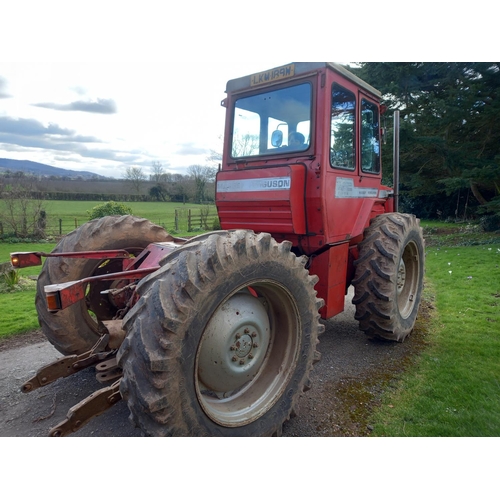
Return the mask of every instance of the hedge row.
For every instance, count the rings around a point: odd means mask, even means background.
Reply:
[[[125,193],[121,194],[113,193],[114,194],[92,193],[64,192],[47,192],[33,191],[29,193],[29,197],[36,199],[54,200],[73,201],[100,201],[104,202],[109,201],[130,202],[155,201],[148,195],[137,195]]]

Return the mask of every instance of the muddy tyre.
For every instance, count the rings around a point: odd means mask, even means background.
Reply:
[[[82,279],[94,275],[121,271],[121,259],[111,259],[104,261],[89,259],[71,259],[62,257],[46,258],[38,280],[35,302],[40,324],[45,335],[58,351],[66,355],[83,353],[95,344],[99,337],[96,318],[103,320],[112,319],[117,308],[107,300],[105,295],[100,295],[100,289],[109,288],[109,282],[101,282],[88,287],[86,298],[59,312],[53,313],[47,311],[44,290],[45,285],[60,283]],[[116,249],[125,249],[137,256],[150,242],[171,241],[172,237],[161,227],[153,224],[147,220],[131,216],[110,216],[90,221],[70,233],[62,239],[53,251],[54,253]]]
[[[424,267],[424,241],[418,219],[413,215],[392,213],[377,216],[365,231],[363,241],[358,245],[359,257],[354,264],[356,269],[353,283],[356,292],[352,301],[356,308],[355,318],[359,321],[359,326],[368,336],[402,342],[413,329],[420,304],[423,285]]]
[[[317,298],[314,288],[317,278],[309,275],[302,260],[290,252],[290,242],[277,243],[270,235],[240,230],[224,233],[213,233],[203,239],[187,244],[164,263],[162,268],[142,281],[137,289],[141,298],[123,320],[127,336],[118,353],[118,360],[124,372],[120,390],[131,411],[131,420],[148,436],[260,436],[279,435],[283,424],[290,416],[302,392],[309,387],[309,373],[318,355],[316,350],[318,334],[325,328],[320,324],[318,310],[324,302]]]

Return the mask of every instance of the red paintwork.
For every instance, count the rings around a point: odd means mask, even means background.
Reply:
[[[305,186],[306,166],[302,163],[285,166],[270,166],[266,168],[246,169],[238,173],[237,180],[242,181],[255,179],[284,178],[290,178],[291,189],[261,192],[219,192],[217,198],[217,204],[219,216],[224,222],[224,229],[233,229],[250,228],[257,232],[274,232],[298,234],[306,234],[305,203]],[[235,179],[234,172],[224,171],[218,174],[218,182]]]
[[[302,77],[297,72],[298,64],[292,78],[270,82],[267,87],[281,88],[293,80],[294,84],[309,82],[313,89],[311,145],[304,153],[289,153],[237,159],[231,158],[231,140],[225,140],[222,165],[217,177],[216,203],[222,229],[241,228],[269,232],[279,241],[290,240],[297,252],[311,257],[310,272],[321,277],[316,289],[326,303],[321,312],[322,318],[329,318],[343,310],[345,293],[353,275],[353,261],[357,253],[356,245],[362,238],[363,232],[375,215],[393,210],[393,198],[381,195],[392,190],[381,185],[381,174],[371,174],[360,172],[361,98],[369,101],[379,107],[379,93],[330,65],[326,64],[306,71]],[[334,82],[353,92],[356,99],[356,167],[354,171],[335,169],[330,166],[331,89]],[[228,193],[222,189],[227,181],[242,182],[252,179],[280,178],[290,176],[291,185],[289,190],[254,190]],[[249,86],[244,89],[244,83],[237,83],[238,87],[230,86],[224,104],[227,109],[225,137],[231,139],[234,102],[240,98],[250,96],[264,87],[250,86],[250,79]],[[356,192],[371,188],[377,195],[370,197],[336,197],[336,189],[347,184]]]
[[[124,258],[124,271],[88,277],[80,280],[44,286],[47,299],[48,310],[54,312],[65,308],[85,298],[88,284],[97,281],[108,281],[115,282],[117,288],[123,287],[130,281],[141,279],[160,268],[159,261],[181,246],[185,240],[176,240],[177,242],[154,243],[149,245],[134,259]],[[105,251],[71,252],[56,254],[44,254],[40,252],[17,254],[34,260],[33,256],[37,256],[41,260],[42,255],[47,257],[62,256],[69,258],[89,258],[100,259],[122,257],[129,257],[129,253],[124,250],[109,250]]]
[[[46,285],[44,289],[47,299],[49,305],[48,310],[52,312],[65,308],[85,298],[87,284],[97,281],[134,280],[143,278],[147,275],[159,269],[161,267],[157,265],[156,266],[136,269],[120,272],[88,277],[81,280],[62,283],[60,284]],[[52,299],[57,306],[51,308]]]
[[[334,316],[344,310],[344,298],[346,291],[346,271],[348,263],[348,257],[349,243],[344,243],[339,245],[331,246],[324,252],[313,258],[309,269],[311,274],[315,274],[321,277],[316,286],[316,289],[319,296],[325,300],[325,306],[320,309],[320,313],[323,318],[329,318]]]
[[[310,272],[320,277],[316,287],[319,296],[325,300],[325,305],[320,311],[322,318],[332,317],[343,310],[345,294],[354,274],[353,262],[358,256],[357,245],[362,239],[364,230],[375,216],[395,209],[389,189],[381,185],[381,174],[363,173],[360,168],[361,154],[361,100],[365,99],[380,109],[378,92],[341,68],[329,63],[296,63],[290,72],[276,70],[228,82],[228,97],[223,103],[227,108],[225,138],[222,167],[217,176],[216,204],[222,229],[249,229],[258,232],[270,232],[277,241],[288,240],[292,242],[294,253],[308,255]],[[234,103],[238,99],[252,96],[264,89],[269,90],[285,88],[291,84],[309,83],[312,89],[312,116],[310,122],[310,142],[306,151],[295,152],[290,149],[276,149],[276,154],[233,159],[231,153],[232,124]],[[186,241],[177,240],[173,242],[149,245],[137,258],[131,259],[117,251],[63,254],[69,257],[100,258],[124,258],[123,267],[125,272],[92,277],[77,282],[47,286],[46,291],[54,309],[63,308],[85,297],[85,285],[94,280],[118,280],[121,286],[122,280],[141,278],[158,268],[163,257],[174,251]],[[351,171],[332,168],[330,164],[331,90],[334,82],[355,94],[357,112],[355,135],[355,169]],[[16,254],[18,267],[40,264],[42,253]]]
[[[19,252],[10,254],[11,264],[13,268],[18,269],[28,267],[37,266],[42,264],[41,254],[37,252]]]
[[[83,251],[75,252],[55,253],[33,252],[23,252],[11,253],[11,263],[14,268],[22,268],[35,266],[43,264],[41,257],[59,257],[76,258],[97,259],[99,260],[116,258],[129,259],[130,253],[124,250],[104,250],[102,251]]]

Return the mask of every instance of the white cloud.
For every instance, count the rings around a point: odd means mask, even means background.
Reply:
[[[210,150],[220,150],[226,110],[221,106],[227,80],[278,65],[283,63],[215,63],[207,62],[185,63],[39,63],[0,63],[0,76],[11,97],[3,99],[0,114],[0,157],[23,159],[45,163],[58,167],[93,171],[102,175],[122,176],[125,164],[149,167],[153,161],[159,161],[173,171],[178,171],[192,164],[205,164]]]
[[[19,120],[35,120],[43,129],[52,126],[73,131],[74,137],[93,139],[87,143],[82,141],[61,141],[52,147],[40,141],[32,143],[16,141],[0,143],[0,156],[43,162],[58,167],[93,171],[103,175],[120,176],[125,164],[150,166],[152,161],[160,161],[174,172],[192,165],[206,163],[206,151],[221,149],[225,110],[221,106],[227,80],[295,61],[320,60],[366,60],[366,40],[362,41],[363,51],[353,55],[352,26],[347,22],[344,40],[340,26],[336,26],[333,40],[331,28],[317,13],[323,8],[312,5],[300,12],[259,0],[237,9],[227,0],[167,7],[159,2],[144,0],[139,3],[89,0],[70,2],[59,0],[11,2],[2,7],[2,18],[7,20],[0,31],[0,62],[0,71],[1,117]],[[114,113],[81,112],[91,103],[107,105]],[[269,57],[279,57],[280,61],[264,62]]]

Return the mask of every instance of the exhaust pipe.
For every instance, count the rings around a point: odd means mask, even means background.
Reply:
[[[394,200],[394,211],[397,212],[399,211],[399,133],[400,121],[399,110],[394,110],[394,129],[393,152],[393,178]]]

